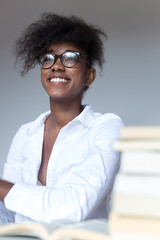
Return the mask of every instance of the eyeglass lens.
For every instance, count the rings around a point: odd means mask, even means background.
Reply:
[[[71,67],[75,66],[78,61],[79,55],[74,52],[68,52],[70,51],[66,52],[60,55],[53,55],[49,53],[46,54],[40,58],[41,67],[44,68],[49,68],[53,66],[56,61],[57,57],[59,57],[61,61],[62,64],[67,67]]]

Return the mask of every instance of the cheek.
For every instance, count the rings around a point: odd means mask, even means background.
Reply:
[[[80,81],[83,85],[86,81],[87,79],[87,70],[86,72],[84,68],[78,68],[80,69],[75,69],[73,74],[72,77],[74,74],[74,77],[76,81],[77,85]]]
[[[45,74],[43,70],[41,70],[41,83],[44,88],[45,86]]]
[[[45,73],[44,72],[42,68],[41,72],[40,76],[41,74],[41,80],[45,78],[44,77]]]

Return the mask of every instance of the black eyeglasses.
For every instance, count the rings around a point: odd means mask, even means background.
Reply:
[[[74,67],[79,61],[80,56],[89,66],[91,69],[91,66],[87,60],[85,59],[81,53],[74,51],[68,50],[61,54],[57,55],[52,54],[53,50],[51,50],[43,55],[39,58],[38,59],[40,65],[42,69],[48,69],[52,67],[55,63],[58,58],[60,58],[60,60],[63,66],[69,68],[71,68]]]

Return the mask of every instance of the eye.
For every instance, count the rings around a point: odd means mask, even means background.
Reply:
[[[63,64],[66,65],[70,66],[71,65],[75,65],[76,64],[78,60],[78,56],[73,52],[67,52],[63,54],[62,57]]]
[[[54,56],[50,54],[45,54],[42,59],[42,63],[49,63],[54,61]]]

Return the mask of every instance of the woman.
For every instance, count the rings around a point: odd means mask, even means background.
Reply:
[[[22,61],[23,65],[22,75],[26,74],[29,70],[39,63],[41,67],[41,82],[50,99],[50,110],[38,117],[35,121],[26,124],[21,127],[15,136],[12,143],[4,169],[3,180],[0,180],[0,187],[1,213],[4,211],[2,222],[12,221],[19,222],[28,220],[37,221],[70,220],[76,222],[93,218],[108,218],[109,210],[110,198],[116,174],[119,168],[119,153],[115,152],[112,147],[113,142],[118,138],[120,130],[123,124],[120,118],[114,114],[107,113],[103,115],[99,113],[95,113],[89,105],[82,105],[82,99],[84,92],[94,82],[96,75],[96,71],[93,66],[97,63],[101,68],[104,61],[102,37],[106,38],[106,34],[99,28],[88,24],[76,17],[67,17],[58,15],[51,13],[45,13],[40,20],[30,25],[25,31],[22,36],[16,43],[16,47],[17,59]]]

